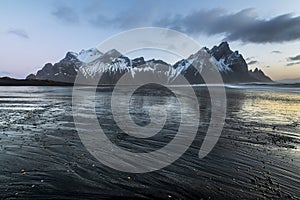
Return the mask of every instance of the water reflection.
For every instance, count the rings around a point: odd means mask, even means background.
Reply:
[[[227,125],[233,128],[234,130],[243,131],[243,129],[248,129],[244,134],[238,138],[254,144],[264,144],[266,146],[287,148],[295,152],[300,148],[299,142],[300,138],[300,94],[294,92],[294,88],[291,90],[285,89],[284,93],[282,90],[277,91],[275,87],[268,90],[251,89],[243,88],[236,89],[227,89],[228,104],[227,111]]]
[[[238,117],[262,123],[269,124],[290,124],[300,122],[300,95],[296,93],[276,92],[267,92],[250,91],[248,90],[244,92],[245,96],[244,99],[243,104],[241,108],[237,114]]]

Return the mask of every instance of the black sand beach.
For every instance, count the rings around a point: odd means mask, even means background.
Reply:
[[[99,162],[85,149],[78,136],[72,117],[72,87],[0,87],[0,199],[158,199],[300,199],[300,111],[300,92],[299,88],[231,86],[227,87],[227,115],[224,128],[221,137],[212,152],[206,158],[198,159],[198,153],[209,123],[210,115],[210,101],[207,92],[201,87],[195,87],[195,91],[199,97],[201,114],[200,126],[196,138],[191,146],[183,156],[171,165],[160,170],[143,174],[135,174],[120,172],[109,168]],[[106,89],[96,92],[101,100],[96,109],[99,120],[103,122],[103,128],[107,133],[112,141],[125,148],[132,148],[143,149],[145,145],[160,146],[169,141],[176,132],[176,121],[178,113],[174,112],[169,122],[158,137],[146,139],[141,142],[128,137],[118,129],[113,122],[110,110],[103,106],[109,102],[110,90]],[[162,105],[169,105],[173,97],[147,96],[148,90],[138,94],[136,100],[143,99],[144,105],[153,100]],[[137,109],[133,114],[140,120],[147,120],[148,115],[141,115]],[[176,104],[170,110],[176,110]]]

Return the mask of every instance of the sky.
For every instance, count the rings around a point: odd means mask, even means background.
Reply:
[[[0,0],[0,76],[9,76],[19,78],[24,78],[29,74],[35,72],[49,62],[54,63],[62,59],[68,51],[78,52],[82,50],[91,48],[113,35],[133,28],[150,27],[157,27],[170,28],[184,33],[196,40],[203,46],[211,48],[223,41],[228,41],[232,50],[238,50],[243,56],[251,69],[258,67],[274,80],[294,78],[300,78],[300,1],[296,0],[254,0],[250,1],[242,0],[214,0],[206,1],[192,0],[188,1],[180,0],[163,0],[159,1],[143,0],[46,0],[41,1],[35,0]]]

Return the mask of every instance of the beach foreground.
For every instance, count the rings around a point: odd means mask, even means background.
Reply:
[[[205,158],[199,160],[198,153],[209,123],[210,115],[210,98],[204,87],[194,87],[200,103],[200,126],[194,142],[185,154],[172,164],[160,170],[143,174],[135,174],[116,171],[100,163],[87,151],[81,142],[74,124],[72,114],[72,87],[0,87],[0,183],[1,199],[112,199],[116,198],[133,199],[282,199],[300,199],[300,112],[300,89],[294,88],[231,86],[227,86],[227,116],[221,137],[212,152]],[[133,101],[142,106],[131,107],[131,114],[138,124],[147,123],[149,117],[143,106],[149,107],[153,104],[168,107],[170,114],[166,126],[157,136],[145,139],[136,139],[125,134],[115,124],[109,108],[111,88],[98,88],[96,110],[101,125],[111,141],[125,149],[136,151],[151,151],[163,146],[171,140],[176,133],[180,116],[178,112],[178,103],[172,95],[158,95],[149,88],[142,89],[133,97]],[[89,114],[83,113],[84,117],[88,118]]]

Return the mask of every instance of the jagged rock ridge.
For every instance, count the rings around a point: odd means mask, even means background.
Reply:
[[[114,84],[126,73],[130,73],[133,79],[143,72],[144,74],[151,73],[157,74],[157,78],[162,78],[166,79],[166,83],[176,84],[176,80],[179,75],[184,75],[191,84],[204,83],[203,79],[199,73],[205,68],[207,61],[215,64],[225,83],[256,82],[271,82],[272,80],[264,74],[261,70],[257,69],[249,71],[247,64],[241,54],[237,51],[232,51],[227,42],[223,42],[218,46],[214,46],[212,49],[204,48],[193,54],[186,59],[181,60],[173,65],[171,65],[161,60],[152,59],[152,60],[145,61],[143,57],[132,59],[122,55],[121,53],[114,49],[111,50],[103,54],[103,53],[94,48],[86,51],[82,50],[79,54],[70,52],[67,53],[64,59],[53,65],[50,63],[47,64],[35,74],[28,75],[27,79],[43,79],[55,81],[73,83],[78,73],[79,73],[85,78],[87,83],[92,80],[100,78],[101,74],[101,84]],[[203,55],[207,54],[210,56],[209,60],[205,60]]]

